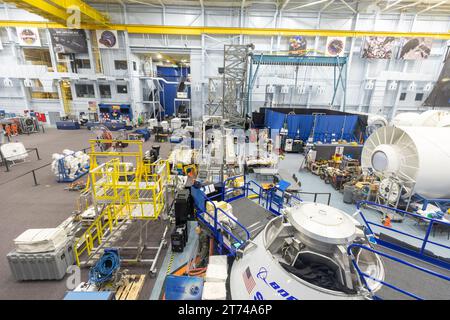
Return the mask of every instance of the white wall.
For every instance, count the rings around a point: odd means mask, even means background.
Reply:
[[[435,81],[440,71],[447,44],[445,40],[433,40],[432,55],[425,61],[375,60],[362,59],[360,55],[363,38],[347,38],[346,53],[351,61],[349,67],[346,110],[381,112],[388,116],[400,110],[418,110],[426,98],[426,92],[423,101],[414,101],[415,93],[409,93],[405,101],[398,101],[399,94],[404,91],[411,81],[416,81],[419,93],[428,81]],[[218,76],[217,69],[223,65],[223,45],[231,43],[255,43],[255,52],[272,53],[287,51],[289,38],[278,36],[246,36],[208,35],[198,36],[129,34],[130,52],[155,51],[182,52],[191,54],[192,96],[193,113],[196,117],[201,115],[208,96],[207,91],[208,77]],[[376,18],[371,14],[361,14],[357,16],[349,14],[323,13],[319,16],[314,12],[279,12],[272,6],[255,5],[244,10],[243,27],[270,28],[329,29],[419,32],[448,32],[450,21],[449,16],[420,16],[392,14],[381,15]],[[117,5],[108,5],[107,8],[99,4],[97,9],[106,10],[114,23],[124,23],[158,25],[239,27],[241,23],[240,8],[204,8],[204,16],[200,8],[157,7],[137,5],[127,5],[127,20],[124,16],[124,7]],[[125,33],[119,32],[120,50],[100,49],[104,76],[111,77],[112,99],[100,99],[97,86],[95,101],[100,102],[135,103],[137,110],[142,111],[140,88],[137,79],[140,73],[135,73],[130,77],[127,71],[117,71],[114,67],[114,60],[138,59],[137,56],[129,57],[125,49]],[[295,105],[326,106],[332,101],[333,68],[315,67],[300,67],[298,82],[303,83],[309,88],[303,96],[293,91],[293,101]],[[293,84],[293,68],[278,67],[261,68],[252,99],[254,110],[263,105],[265,100],[265,84]],[[13,56],[13,51],[21,53],[15,42],[15,30],[11,29],[9,36],[5,29],[0,28],[0,35],[4,48],[0,53],[0,63],[13,64],[21,63],[20,59]],[[26,105],[20,86],[10,89],[2,88],[0,83],[0,110],[24,109],[19,106],[21,101]],[[38,21],[43,19],[23,11],[9,8],[8,13],[0,7],[0,20],[14,19],[28,21]],[[115,94],[115,82],[118,77],[127,79],[137,91],[124,95]],[[372,80],[378,83],[378,90],[384,90],[382,104],[373,96],[373,90],[364,90],[364,82]],[[319,51],[323,51],[326,43],[326,37],[307,37],[308,43]],[[31,101],[28,106],[54,110],[58,103],[54,101]],[[92,99],[77,99],[74,93],[74,110],[87,110],[87,101]],[[399,90],[389,91],[384,85],[386,81],[395,80],[399,82]],[[339,107],[343,93],[338,92],[335,105]],[[41,37],[44,46],[47,45],[45,31],[41,30]],[[316,89],[320,84],[325,90],[323,94],[317,94]],[[199,92],[194,89],[198,83],[203,89]],[[0,82],[2,81],[2,72],[0,68]],[[285,97],[284,101],[289,101],[290,97]],[[94,69],[94,60],[90,65]],[[394,53],[400,48],[396,46]],[[93,72],[82,70],[88,74]]]

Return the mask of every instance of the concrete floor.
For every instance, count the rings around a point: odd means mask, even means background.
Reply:
[[[49,128],[46,133],[33,134],[29,136],[18,136],[13,139],[24,143],[25,147],[38,147],[42,160],[37,161],[34,154],[30,155],[29,161],[12,167],[11,172],[4,172],[5,168],[0,166],[0,200],[1,206],[0,215],[2,219],[0,226],[0,256],[4,257],[0,259],[0,299],[62,299],[66,290],[65,279],[58,281],[37,281],[17,282],[13,279],[5,255],[13,249],[13,239],[27,229],[32,228],[44,228],[57,226],[69,216],[75,208],[75,203],[79,193],[64,190],[65,184],[57,183],[48,166],[36,172],[39,186],[34,186],[32,176],[28,175],[17,178],[31,169],[40,167],[50,162],[52,154],[66,149],[79,150],[89,146],[88,140],[95,137],[93,133],[87,130],[63,131]],[[288,154],[279,167],[296,174],[302,184],[302,190],[310,192],[328,192],[332,194],[331,205],[351,214],[356,211],[355,206],[342,203],[342,194],[327,185],[318,177],[313,175],[307,171],[297,171],[303,159],[300,155]],[[161,288],[171,254],[170,248],[162,253],[161,261],[158,268],[162,273],[155,279],[148,277],[142,292],[140,299],[157,299]],[[170,149],[170,143],[158,143],[161,147],[161,154],[163,158],[168,156]],[[146,268],[127,268],[134,273],[146,273]],[[176,256],[174,266],[186,260],[184,255]],[[369,211],[368,215],[373,219],[379,221],[379,213]],[[152,137],[144,146],[145,151],[155,144]],[[83,269],[82,276],[82,281],[87,280],[87,269]],[[319,196],[318,202],[326,202],[326,196]],[[415,225],[406,225],[407,228],[414,229]],[[307,195],[302,199],[312,201]],[[153,286],[156,288],[151,296]]]
[[[33,179],[29,174],[19,178],[23,173],[42,166],[50,162],[53,153],[61,153],[63,149],[79,150],[89,146],[89,139],[95,138],[94,133],[85,129],[70,131],[47,129],[45,133],[39,133],[28,135],[21,135],[13,138],[12,142],[17,141],[21,142],[28,148],[37,147],[42,160],[37,161],[35,155],[31,154],[28,161],[12,167],[10,172],[5,172],[5,167],[0,167],[0,202],[1,206],[0,213],[1,218],[0,229],[0,299],[62,299],[66,290],[65,280],[57,281],[38,281],[16,282],[12,276],[6,257],[7,253],[14,248],[13,239],[29,228],[44,228],[55,227],[68,218],[75,209],[78,193],[64,190],[67,184],[57,182],[49,166],[37,171],[38,186],[34,186]],[[148,277],[144,290],[147,294],[140,298],[148,299],[150,292],[149,288],[155,280]],[[166,158],[170,150],[170,144],[161,144],[161,155]],[[150,149],[155,144],[153,137],[144,144],[144,150]],[[87,280],[86,271],[82,273],[82,281]],[[132,270],[138,273],[145,270]]]

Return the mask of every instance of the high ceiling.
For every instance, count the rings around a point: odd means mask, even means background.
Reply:
[[[398,12],[424,14],[434,14],[445,15],[450,13],[450,0],[352,0],[238,0],[158,0],[89,0],[88,3],[93,4],[103,3],[104,4],[119,4],[124,3],[130,5],[146,5],[154,7],[169,6],[222,7],[234,7],[243,8],[266,5],[281,8],[285,11],[300,11],[345,12],[352,13],[356,12],[365,13],[371,13],[378,12],[383,13]]]

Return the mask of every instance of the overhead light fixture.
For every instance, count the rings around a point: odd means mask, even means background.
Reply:
[[[396,81],[391,81],[388,88],[391,91],[397,90],[398,86],[398,82]]]
[[[374,87],[374,81],[372,80],[368,81],[367,81],[365,85],[365,90],[372,90]]]
[[[33,82],[32,80],[27,78],[27,79],[24,80],[24,86],[29,88],[33,87]]]
[[[304,85],[300,85],[302,86],[297,87],[297,93],[301,95],[305,94],[306,93],[306,89]]]
[[[159,52],[156,56],[157,59],[162,59],[162,56]]]
[[[432,90],[433,84],[430,82],[429,82],[424,86],[423,91],[426,92],[430,92]]]
[[[319,94],[319,95],[324,93],[325,90],[324,89],[321,85],[319,85],[316,90],[317,94]]]
[[[6,87],[13,87],[13,83],[12,83],[11,79],[7,78],[5,78],[3,82],[5,88]]]
[[[407,91],[411,92],[416,91],[417,86],[415,82],[411,82],[407,89]]]

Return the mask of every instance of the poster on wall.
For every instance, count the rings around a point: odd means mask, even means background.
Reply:
[[[96,33],[98,46],[99,48],[110,49],[118,49],[119,47],[118,38],[118,34],[116,30],[97,30]]]
[[[307,41],[305,37],[301,36],[294,36],[289,39],[289,55],[295,55],[302,56],[306,55],[307,51]]]
[[[89,101],[88,104],[88,109],[90,113],[96,113],[97,111],[97,102],[95,101]]]
[[[399,55],[399,59],[410,60],[416,60],[427,59],[431,52],[432,42],[432,38],[403,38],[401,48]]]
[[[55,53],[69,54],[74,53],[88,53],[87,41],[86,34],[84,30],[72,29],[49,29],[53,46]]]
[[[362,50],[362,58],[375,59],[392,59],[393,50],[395,43],[395,37],[384,37],[370,36],[365,38]]]
[[[345,47],[346,41],[346,37],[328,37],[327,39],[325,52],[327,56],[343,56],[344,54]]]
[[[38,29],[36,28],[20,27],[16,27],[17,37],[18,35],[18,41],[20,46],[28,46],[39,47],[41,46],[41,42]]]

